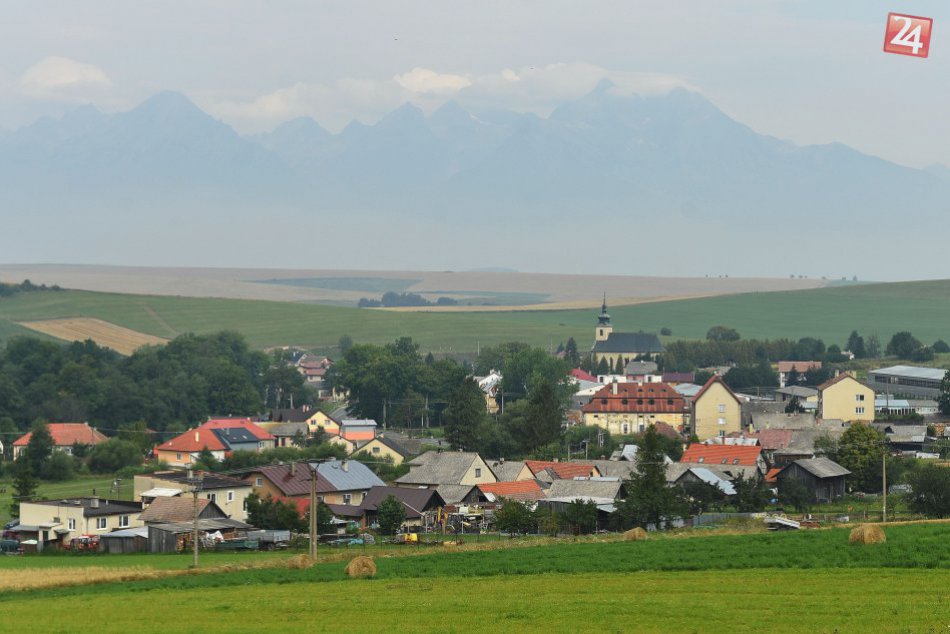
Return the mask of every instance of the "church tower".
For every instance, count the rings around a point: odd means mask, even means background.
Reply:
[[[605,293],[602,308],[602,312],[598,317],[598,321],[595,330],[595,342],[600,341],[606,341],[612,332],[612,326],[610,321],[610,317],[607,311],[606,299],[606,295]]]

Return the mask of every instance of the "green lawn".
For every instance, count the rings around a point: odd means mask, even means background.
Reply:
[[[340,336],[348,333],[356,342],[381,343],[410,335],[429,351],[472,353],[480,346],[518,339],[544,348],[574,337],[582,349],[591,343],[596,310],[434,314],[430,313],[405,313],[297,303],[127,295],[71,291],[58,293],[26,293],[0,300],[0,339],[24,331],[13,323],[22,320],[82,316],[95,317],[146,333],[167,338],[183,332],[206,333],[228,328],[244,333],[255,347],[266,347],[291,344],[322,348],[334,347]],[[946,315],[950,314],[950,281],[837,286],[817,290],[746,294],[609,308],[617,331],[656,331],[669,326],[675,338],[703,338],[710,325],[724,324],[736,328],[744,338],[767,338],[815,336],[842,346],[853,328],[865,335],[877,334],[884,344],[897,330],[909,330],[927,344],[939,338],[950,339]]]

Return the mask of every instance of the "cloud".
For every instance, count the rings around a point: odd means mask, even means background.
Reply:
[[[328,84],[298,83],[267,94],[245,98],[208,93],[191,95],[204,109],[244,132],[262,132],[293,118],[309,115],[331,130],[339,130],[353,120],[373,122],[400,105],[409,101],[430,112],[452,98],[471,108],[505,109],[546,115],[559,104],[588,93],[603,79],[610,79],[619,93],[648,95],[663,94],[677,87],[696,89],[677,76],[651,73],[617,72],[596,65],[579,63],[557,63],[537,67],[505,68],[495,73],[481,75],[445,73],[419,67],[385,80],[346,78]]]
[[[19,79],[19,88],[22,93],[30,97],[45,99],[69,101],[85,101],[94,96],[100,95],[112,87],[112,82],[104,71],[95,65],[83,63],[63,57],[49,56],[27,69]]]

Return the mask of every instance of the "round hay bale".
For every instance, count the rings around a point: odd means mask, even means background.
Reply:
[[[640,527],[636,527],[623,533],[623,539],[626,541],[639,541],[648,539],[648,535],[647,531]]]
[[[377,568],[372,557],[364,556],[358,556],[350,561],[345,568],[345,573],[352,578],[367,578],[375,576]]]
[[[299,554],[292,557],[287,560],[287,567],[290,569],[294,569],[298,570],[303,569],[308,569],[314,565],[314,560],[309,554]]]
[[[884,532],[879,526],[872,524],[864,524],[852,529],[849,535],[849,544],[860,544],[865,545],[883,543],[887,540]]]

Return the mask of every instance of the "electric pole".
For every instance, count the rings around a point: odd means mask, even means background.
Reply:
[[[187,482],[192,485],[193,501],[194,505],[193,514],[193,531],[192,535],[193,549],[193,567],[197,568],[199,561],[199,509],[198,496],[203,479],[200,473],[196,476],[192,470],[188,470]]]
[[[886,524],[887,518],[887,491],[886,468],[886,460],[887,452],[885,447],[882,453],[882,522]]]
[[[310,470],[310,517],[309,534],[310,538],[309,551],[310,556],[315,560],[317,556],[318,526],[317,517],[318,513],[316,492],[317,492],[318,463],[308,463]]]

